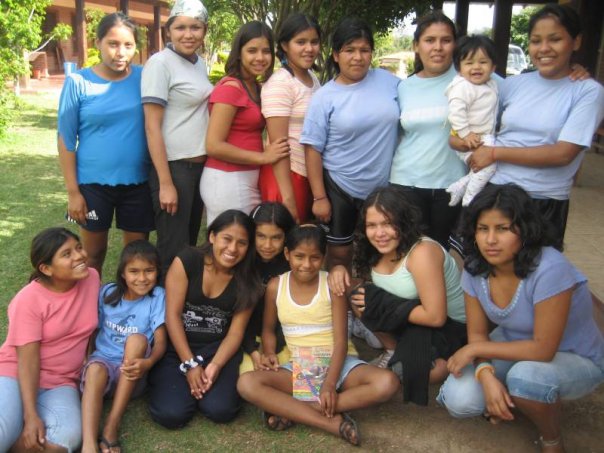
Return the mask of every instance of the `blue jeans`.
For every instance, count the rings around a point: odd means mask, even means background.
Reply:
[[[64,447],[70,452],[79,448],[82,440],[80,399],[78,391],[75,387],[67,386],[62,386],[51,389],[39,389],[37,397],[37,411],[46,428],[46,442]],[[17,441],[23,429],[23,410],[18,381],[10,377],[0,376],[0,452],[6,452]]]
[[[523,361],[508,361],[496,360],[492,361],[497,378],[505,384],[511,396],[543,403],[553,403],[560,399],[577,399],[592,392],[604,379],[603,367],[599,366],[589,359],[570,352],[557,352],[551,362]],[[438,403],[446,407],[449,413],[456,418],[462,418],[480,415],[485,411],[485,403],[482,385],[474,378],[474,365],[468,365],[462,371],[462,376],[458,378],[450,375],[441,387],[437,399]],[[501,341],[501,335],[496,328],[490,336],[493,341]]]

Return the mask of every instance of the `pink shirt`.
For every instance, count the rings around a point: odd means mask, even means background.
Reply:
[[[50,291],[35,280],[20,290],[10,303],[8,309],[9,326],[6,340],[0,349],[0,376],[18,378],[18,369],[16,347],[40,341],[40,374],[39,387],[47,389],[65,385],[76,386],[85,356],[89,337],[98,326],[98,316],[97,303],[100,284],[99,275],[95,269],[89,268],[89,276],[77,282],[75,286],[67,292],[61,293]]]

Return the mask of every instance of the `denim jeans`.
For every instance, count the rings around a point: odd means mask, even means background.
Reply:
[[[604,379],[603,363],[598,365],[589,359],[570,352],[557,352],[551,362],[523,361],[508,361],[496,360],[492,361],[497,378],[505,384],[511,396],[543,403],[553,403],[560,399],[577,399],[592,392]],[[458,378],[450,375],[441,387],[437,400],[441,405],[445,406],[450,414],[457,418],[462,418],[476,416],[482,414],[486,408],[482,386],[474,377],[474,365],[468,365],[462,371],[462,376]],[[490,335],[492,341],[502,341],[501,333],[496,328]]]
[[[75,387],[67,386],[61,386],[51,389],[39,389],[37,397],[37,411],[46,428],[46,436],[47,442],[64,447],[70,452],[79,448],[82,440],[80,399],[78,391]],[[6,452],[17,441],[23,429],[23,409],[19,384],[15,378],[0,376],[0,452]]]

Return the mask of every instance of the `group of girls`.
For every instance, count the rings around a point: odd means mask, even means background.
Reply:
[[[91,286],[97,289],[114,210],[125,241],[135,247],[156,227],[159,259],[144,251],[124,252],[115,285],[101,290],[99,318],[113,333],[101,331],[84,374],[82,413],[84,447],[96,449],[102,394],[116,395],[98,445],[104,451],[118,451],[118,424],[131,395],[139,393],[148,370],[150,415],[160,424],[173,428],[186,424],[197,410],[216,422],[228,422],[238,413],[241,395],[264,410],[267,427],[282,431],[297,421],[327,430],[357,446],[361,433],[348,411],[389,399],[400,385],[392,372],[360,362],[346,339],[346,296],[350,296],[355,315],[367,320],[377,289],[410,302],[404,321],[434,331],[453,325],[450,348],[430,348],[429,382],[446,379],[438,399],[456,417],[485,413],[494,421],[511,419],[513,406],[527,415],[539,429],[544,450],[561,451],[559,418],[560,398],[584,395],[602,381],[602,339],[586,309],[591,300],[583,277],[549,244],[561,249],[572,178],[604,112],[604,89],[593,81],[571,81],[570,58],[581,43],[577,17],[569,8],[550,4],[531,17],[529,52],[537,71],[500,82],[501,127],[494,146],[478,146],[469,161],[472,171],[498,161],[493,184],[517,183],[529,193],[504,185],[487,186],[463,216],[467,260],[461,285],[465,294],[465,310],[455,266],[445,247],[460,210],[450,206],[446,188],[466,172],[448,144],[467,152],[469,148],[449,137],[445,89],[455,75],[452,59],[457,34],[453,22],[438,11],[419,19],[414,39],[416,73],[404,81],[370,66],[374,43],[370,28],[360,19],[345,19],[335,28],[329,60],[337,76],[321,88],[312,72],[322,36],[316,22],[298,13],[286,19],[276,43],[282,67],[272,75],[275,48],[271,30],[261,22],[250,22],[239,29],[225,67],[227,76],[212,89],[203,60],[197,56],[207,30],[208,13],[198,0],[176,1],[166,26],[169,46],[149,59],[144,70],[130,64],[136,48],[135,24],[119,12],[103,18],[96,33],[102,62],[67,79],[59,108],[59,154],[68,194],[68,216],[81,225],[82,243],[71,233],[53,231],[59,239],[32,247],[33,281],[24,289],[42,294],[39,306],[57,305],[57,322],[37,319],[38,329],[31,337],[10,326],[0,363],[3,385],[20,387],[7,403],[21,411],[7,430],[7,445],[72,447],[79,439],[72,429],[49,431],[49,416],[40,402],[60,389],[80,414],[75,384],[86,338],[96,326],[96,315],[62,328],[78,330],[78,334],[51,338],[70,354],[59,363],[47,355],[46,322],[64,323],[68,304],[91,311]],[[290,348],[310,346],[332,346],[332,362],[317,403],[303,404],[291,397],[291,370],[274,355]],[[401,332],[374,327],[386,350],[377,363],[383,367],[395,364]],[[352,291],[352,242],[358,220],[360,270],[375,283]],[[145,299],[150,306],[146,328],[131,326],[130,314],[120,320],[121,306]],[[558,377],[558,369],[582,363],[584,385],[579,390]],[[16,297],[11,306],[11,326],[37,315]],[[204,200],[208,221],[207,243],[194,250],[200,225]],[[155,284],[165,278],[165,328],[157,301],[164,293]],[[559,230],[549,237],[535,207]],[[290,227],[315,216],[327,232],[313,226]],[[263,199],[282,201],[284,205],[260,205],[251,218],[246,214]],[[242,341],[250,359],[239,379]],[[537,366],[547,382],[526,382]],[[538,276],[547,272],[558,285],[553,289]],[[264,292],[263,281],[267,285],[264,309],[254,307]],[[536,392],[533,386],[555,387],[555,392]],[[487,319],[501,326],[489,335]],[[122,345],[117,352],[106,344],[114,340]],[[320,270],[326,256],[330,277]],[[257,259],[264,276],[252,271]],[[266,127],[268,145],[261,140]],[[255,340],[262,333],[262,348]]]

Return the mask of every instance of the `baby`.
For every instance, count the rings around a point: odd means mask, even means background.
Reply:
[[[448,86],[445,92],[448,98],[449,108],[448,118],[452,128],[452,134],[459,136],[470,149],[475,149],[481,144],[489,146],[494,146],[494,131],[498,105],[498,92],[496,82],[490,78],[495,68],[495,45],[491,39],[483,35],[463,36],[459,41],[454,54],[454,66],[459,73]],[[461,199],[463,206],[467,206],[476,194],[482,190],[495,172],[496,167],[494,163],[477,172],[470,171],[467,175],[450,185],[446,190],[451,196],[450,206],[456,206]],[[472,152],[459,153],[458,156],[467,164]]]

